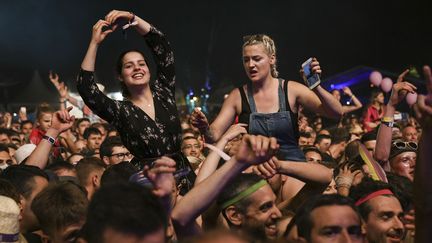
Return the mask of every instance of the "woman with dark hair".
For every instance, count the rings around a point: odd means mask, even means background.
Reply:
[[[130,12],[113,10],[105,18],[98,21],[93,27],[93,32],[89,47],[81,66],[81,70],[78,80],[78,90],[86,104],[99,116],[116,127],[125,146],[134,156],[133,164],[140,168],[152,162],[157,158],[165,155],[177,158],[177,168],[184,168],[189,166],[187,161],[180,151],[181,143],[181,128],[175,100],[175,73],[173,53],[163,33],[144,20]],[[125,100],[121,101],[112,100],[106,96],[98,89],[94,80],[94,75],[97,49],[105,38],[116,29],[127,27],[132,27],[144,38],[152,53],[157,67],[154,76],[154,81],[150,81],[151,74],[144,54],[136,49],[124,52],[120,55],[117,65],[117,74],[122,86]]]
[[[377,127],[380,122],[380,121],[384,114],[384,93],[380,90],[374,90],[371,95],[370,102],[364,114],[363,115],[363,121],[364,131],[369,132],[373,130]]]

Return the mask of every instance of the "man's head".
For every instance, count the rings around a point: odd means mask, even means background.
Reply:
[[[311,243],[322,243],[329,242],[333,243],[358,242],[364,242],[364,236],[362,235],[361,224],[361,218],[353,202],[350,198],[344,197],[337,194],[332,194],[328,195],[319,195],[306,202],[296,213],[295,220],[298,230],[298,234],[301,241]]]
[[[128,150],[123,144],[120,138],[121,137],[107,137],[101,145],[100,148],[100,157],[106,165],[112,165],[117,164],[123,161],[129,161],[133,158],[131,154]]]
[[[348,142],[350,138],[350,136],[349,132],[346,128],[342,127],[338,127],[331,130],[331,136],[332,138],[331,145],[341,145],[345,146]]]
[[[87,149],[87,141],[83,139],[79,139],[75,141],[75,146],[78,151],[81,152]]]
[[[181,144],[182,151],[185,156],[192,156],[198,158],[200,157],[201,153],[201,147],[200,143],[197,138],[192,136],[188,136],[188,137],[183,138],[182,145]]]
[[[418,134],[417,129],[413,126],[409,125],[405,127],[404,127],[402,131],[402,137],[404,141],[413,142],[418,142]]]
[[[362,144],[364,144],[366,148],[371,154],[372,157],[375,151],[376,143],[376,135],[377,135],[375,131],[371,131],[364,134],[361,139]]]
[[[76,128],[75,129],[77,130],[75,130],[78,135],[78,138],[84,138],[84,132],[90,125],[91,124],[89,119],[87,118],[79,118],[81,119],[77,119],[75,123]]]
[[[21,138],[20,133],[16,132],[18,131],[11,130],[9,136],[12,144],[16,144],[14,145],[19,146],[23,143],[22,142]]]
[[[90,127],[84,131],[84,139],[85,139],[87,144],[87,148],[98,153],[102,142],[102,135],[98,128]]]
[[[10,136],[10,130],[5,128],[0,128],[0,144],[6,144],[11,143]]]
[[[112,183],[104,186],[98,191],[94,195],[88,208],[87,219],[85,224],[82,229],[83,238],[78,242],[99,243],[124,242],[165,242],[165,232],[168,222],[167,214],[157,197],[153,195],[149,189],[135,184],[127,183]]]
[[[1,196],[5,196],[13,199],[17,204],[21,204],[21,197],[22,197],[18,191],[12,183],[6,179],[0,178],[0,194]]]
[[[100,183],[102,175],[105,169],[105,165],[100,159],[92,157],[88,157],[90,158],[85,158],[79,161],[75,167],[76,168],[78,180],[81,186],[85,187],[88,193],[88,197],[91,198],[93,193],[100,187]]]
[[[331,130],[331,134],[332,138],[330,147],[329,148],[330,153],[334,159],[338,159],[342,156],[345,151],[346,145],[348,144],[350,137],[349,131],[346,128],[342,127],[338,127]]]
[[[77,177],[77,175],[75,167],[71,164],[65,161],[57,161],[53,163],[48,165],[46,168],[46,170],[50,170],[51,171],[59,177]]]
[[[79,161],[84,158],[83,154],[79,153],[73,153],[67,158],[67,162],[70,164],[75,166],[78,162]]]
[[[31,206],[34,213],[38,219],[45,237],[49,238],[49,241],[54,243],[71,242],[76,238],[78,233],[85,221],[86,212],[88,204],[85,190],[79,186],[71,182],[63,181],[48,186],[35,197]]]
[[[401,139],[402,137],[402,132],[399,124],[398,123],[394,123],[392,130],[392,139]]]
[[[300,132],[299,137],[298,144],[299,142],[299,147],[302,148],[306,146],[310,146],[314,144],[313,143],[311,139],[312,137],[311,133],[307,132]]]
[[[401,242],[404,236],[404,226],[402,222],[403,212],[400,202],[393,193],[391,186],[386,183],[369,179],[364,179],[361,183],[356,186],[351,188],[350,197],[356,202],[365,225],[367,238],[369,242]]]
[[[0,144],[0,169],[6,169],[9,165],[13,164],[12,158],[11,157],[9,153],[9,150],[7,146],[3,144]]]
[[[36,217],[31,209],[31,204],[36,195],[45,188],[48,184],[48,178],[47,174],[37,167],[33,166],[23,165],[12,165],[5,169],[1,174],[1,178],[5,179],[12,183],[18,191],[22,197],[21,204],[23,209],[22,214],[22,219],[20,223],[20,232],[24,233],[27,232],[31,232],[39,228],[39,224]]]
[[[417,151],[418,145],[414,142],[406,142],[399,140],[397,140],[392,142],[389,158],[390,163],[391,171],[401,176],[405,176],[412,181],[414,180],[414,175],[417,156]]]
[[[320,151],[323,153],[327,152],[329,147],[330,147],[331,143],[331,137],[330,135],[322,134],[318,134],[316,138],[315,145],[319,150]]]
[[[307,146],[309,147],[304,147],[303,150],[305,157],[307,162],[320,163],[322,162],[322,156],[320,151],[316,147],[312,146]]]
[[[33,128],[33,122],[29,120],[24,120],[26,121],[22,121],[20,127],[21,132],[25,135],[29,135],[31,132]]]
[[[97,122],[98,123],[93,123],[91,126],[91,127],[96,128],[100,131],[102,138],[102,140],[105,140],[106,137],[109,129],[109,125],[107,123],[103,123]]]
[[[102,176],[101,181],[101,186],[105,186],[106,184],[122,182],[128,182],[130,177],[137,172],[138,172],[137,168],[135,166],[128,162],[120,162],[120,163],[110,166],[105,170]]]
[[[281,213],[275,204],[276,196],[267,182],[263,180],[255,174],[240,174],[222,191],[217,201],[218,205],[222,208],[222,212],[228,223],[232,229],[243,231],[262,239],[274,239],[278,234],[276,224],[279,218],[281,218]]]

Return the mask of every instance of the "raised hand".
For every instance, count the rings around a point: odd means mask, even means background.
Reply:
[[[58,74],[50,70],[49,73],[49,78],[51,82],[55,86],[58,91],[60,87],[60,82]]]
[[[98,45],[106,38],[106,36],[114,31],[114,29],[111,29],[111,23],[105,20],[99,20],[93,27],[92,33],[92,37],[91,42]]]
[[[344,94],[351,97],[352,96],[353,96],[352,92],[349,87],[345,87],[341,90],[343,90]]]
[[[268,161],[258,165],[253,169],[254,173],[266,179],[272,178],[275,175],[280,172],[279,171],[280,167],[281,167],[280,162],[276,157],[273,157]]]
[[[59,86],[59,91],[58,89],[61,98],[65,98],[65,99],[69,98],[69,94],[67,86],[66,87],[65,83],[61,82]]]
[[[146,175],[152,183],[153,187],[152,191],[154,195],[161,198],[162,197],[171,196],[173,188],[175,184],[175,180],[173,174],[176,169],[176,163],[173,159],[164,156],[156,160],[153,167],[151,169],[147,165],[144,169],[144,175]]]
[[[51,82],[56,88],[59,94],[62,99],[68,99],[69,97],[68,89],[64,82],[61,82],[59,77],[58,74],[50,70],[49,73],[49,78]]]
[[[236,123],[238,124],[231,125],[229,129],[226,131],[222,137],[224,139],[226,139],[226,141],[230,141],[235,138],[239,136],[238,135],[247,133],[247,131],[245,127],[247,127],[247,124],[241,123]]]
[[[191,118],[190,119],[191,125],[197,128],[201,131],[202,130],[206,130],[209,126],[208,120],[207,119],[205,115],[200,109],[196,108],[195,108],[191,114]]]
[[[123,23],[130,22],[134,19],[135,15],[133,13],[125,11],[113,10],[112,11],[108,13],[105,17],[105,21],[107,21],[110,25],[113,31],[122,24],[121,21],[125,22]]]
[[[314,75],[315,74],[321,75],[322,71],[318,61],[315,57],[312,58],[311,67],[311,71]],[[304,70],[302,69],[300,69],[300,76],[303,77],[304,75]]]
[[[391,95],[389,100],[389,104],[390,103],[394,106],[404,99],[408,92],[413,93],[414,93],[417,88],[412,84],[404,80],[405,76],[409,73],[409,68],[402,73],[398,76],[397,82],[393,85]]]
[[[54,129],[59,133],[61,133],[71,128],[75,120],[75,117],[70,115],[69,113],[72,109],[74,107],[68,107],[66,110],[58,111],[53,114],[52,123],[50,128],[53,129]]]
[[[278,150],[279,146],[276,139],[272,137],[272,138],[265,137],[260,135],[257,136],[253,135],[244,135],[238,150],[235,156],[236,160],[241,163],[246,163],[252,165],[260,164],[270,159],[274,154]]]

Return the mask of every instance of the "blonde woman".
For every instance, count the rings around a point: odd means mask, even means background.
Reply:
[[[256,135],[262,135],[277,138],[280,147],[277,157],[284,160],[299,161],[305,161],[304,155],[298,146],[298,132],[297,117],[299,106],[316,113],[331,118],[339,119],[343,113],[341,104],[327,91],[319,85],[311,90],[303,84],[278,78],[276,48],[272,39],[266,35],[252,35],[244,38],[243,51],[243,66],[249,79],[247,84],[233,90],[225,100],[221,110],[211,126],[203,113],[196,109],[192,114],[191,119],[192,124],[205,134],[207,140],[217,141],[238,116],[238,122],[248,124],[248,133]],[[321,75],[321,69],[317,60],[313,58],[311,65],[312,73]]]

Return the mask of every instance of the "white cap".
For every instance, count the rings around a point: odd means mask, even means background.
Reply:
[[[36,147],[36,145],[32,144],[26,144],[24,145],[23,145],[16,150],[14,156],[18,164],[19,164],[23,161],[33,152]]]
[[[19,242],[19,223],[20,209],[16,202],[12,199],[8,197],[4,196],[0,196],[0,238],[7,236],[11,238],[15,238],[17,241],[6,241],[9,242]]]

